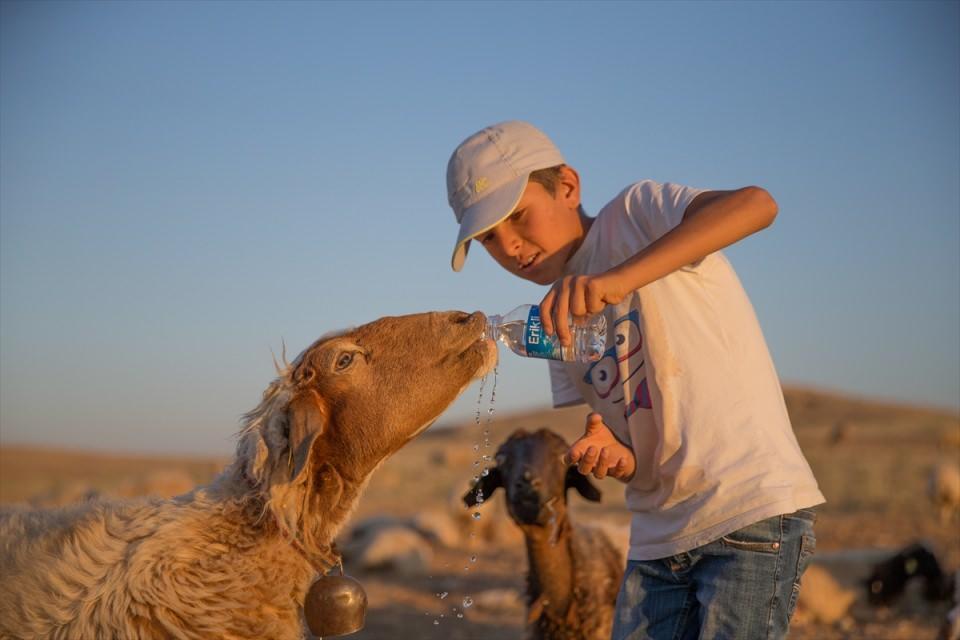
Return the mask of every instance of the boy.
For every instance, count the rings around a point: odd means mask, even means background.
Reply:
[[[732,191],[706,191],[647,180],[628,186],[591,219],[580,206],[580,178],[545,134],[526,122],[508,121],[484,129],[465,140],[452,154],[447,171],[448,197],[460,227],[452,262],[455,272],[462,268],[471,239],[479,241],[496,262],[513,275],[551,287],[541,303],[544,330],[567,345],[572,337],[568,319],[604,312],[608,328],[607,352],[594,364],[549,362],[555,407],[587,402],[592,407],[584,433],[567,454],[583,474],[614,477],[626,483],[626,505],[633,515],[627,567],[616,605],[613,639],[664,638],[783,638],[786,634],[799,590],[800,577],[815,547],[812,507],[825,501],[793,435],[777,377],[751,306],[732,269],[718,250],[771,224],[778,208],[767,192],[754,186]]]

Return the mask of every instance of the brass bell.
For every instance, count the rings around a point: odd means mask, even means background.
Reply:
[[[343,574],[342,564],[339,575],[323,575],[316,579],[310,587],[304,602],[304,613],[308,627],[312,634],[321,638],[326,637],[347,635],[363,629],[367,604],[366,593],[358,581],[351,577]]]

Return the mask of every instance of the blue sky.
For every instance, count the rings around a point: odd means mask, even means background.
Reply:
[[[756,183],[772,192],[782,211],[773,227],[727,250],[755,306],[783,382],[959,410],[960,406],[960,7],[957,2],[457,3],[2,2],[0,16],[0,442],[163,452],[229,453],[240,415],[254,406],[273,373],[271,354],[286,344],[291,357],[323,333],[387,315],[451,308],[500,312],[541,299],[544,289],[509,277],[476,247],[459,275],[448,268],[456,226],[444,192],[445,163],[454,146],[476,129],[504,119],[527,119],[548,132],[581,175],[585,208],[594,213],[624,186],[643,177],[723,190]],[[495,408],[503,412],[548,405],[549,387],[544,363],[502,355]],[[474,385],[440,421],[470,419],[478,404]]]

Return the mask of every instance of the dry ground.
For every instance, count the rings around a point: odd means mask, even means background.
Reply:
[[[929,542],[947,569],[960,569],[960,535],[957,522],[941,523],[925,498],[926,471],[939,459],[960,462],[960,421],[956,415],[853,399],[815,391],[791,389],[785,393],[797,436],[829,502],[821,508],[817,530],[819,555],[850,549],[897,549],[919,539]],[[523,610],[515,595],[522,590],[526,563],[521,543],[508,535],[509,544],[436,547],[430,569],[422,576],[355,572],[368,592],[370,608],[365,629],[352,637],[363,640],[405,638],[490,640],[522,637]],[[488,454],[515,428],[535,429],[545,425],[572,439],[583,426],[583,408],[508,416],[495,415],[489,424],[491,448],[483,448],[487,416],[452,429],[432,429],[384,464],[374,477],[354,516],[354,523],[373,515],[409,516],[424,510],[449,509],[451,496],[464,492],[475,472],[475,443]],[[91,490],[115,496],[149,492],[169,495],[181,491],[184,484],[207,481],[227,461],[220,459],[139,458],[8,447],[0,449],[0,503],[31,501],[40,504],[54,504],[81,498]],[[791,637],[803,640],[842,638],[918,640],[935,638],[937,619],[944,607],[931,607],[909,597],[889,611],[857,606],[845,620],[828,626],[797,619]],[[601,505],[588,504],[572,495],[571,511],[574,518],[617,525],[627,524],[621,485],[610,479],[600,483],[605,498]],[[485,605],[479,595],[501,597],[498,606]],[[465,596],[478,601],[464,610]],[[507,530],[513,525],[504,520],[498,524]]]

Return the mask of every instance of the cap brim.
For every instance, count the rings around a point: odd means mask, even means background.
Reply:
[[[512,213],[521,199],[527,184],[529,174],[525,174],[514,179],[483,197],[481,201],[466,209],[461,220],[459,232],[451,262],[452,269],[457,272],[461,270],[466,258],[470,240],[496,226]]]

